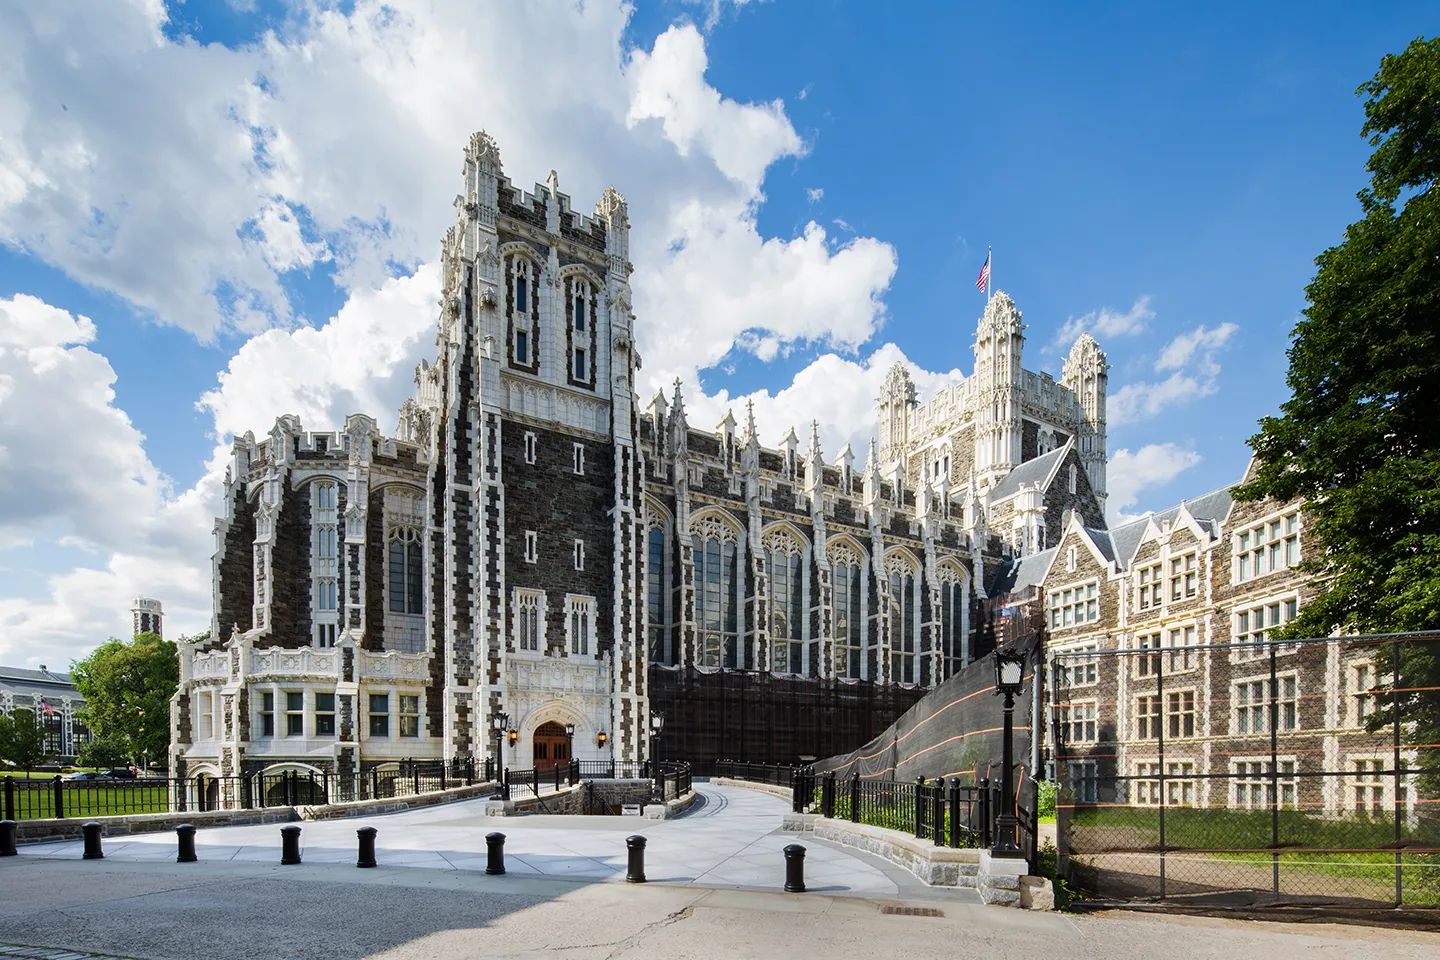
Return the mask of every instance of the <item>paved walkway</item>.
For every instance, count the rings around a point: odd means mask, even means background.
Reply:
[[[485,835],[496,830],[506,835],[506,868],[511,875],[623,883],[627,865],[626,837],[635,833],[647,837],[646,870],[648,882],[710,888],[777,891],[784,883],[783,846],[800,841],[806,848],[806,882],[810,892],[869,897],[905,896],[979,902],[973,891],[927,887],[907,872],[883,859],[806,836],[778,832],[788,804],[769,794],[749,789],[696,783],[701,800],[684,815],[670,821],[650,821],[633,817],[523,816],[504,818],[485,817],[483,800],[466,801],[381,816],[300,823],[303,863],[353,863],[357,856],[356,830],[364,825],[377,827],[377,859],[382,866],[483,872],[486,864]],[[279,824],[204,828],[196,833],[197,854],[203,862],[278,862],[280,854]],[[177,850],[173,831],[104,840],[107,861],[173,861]],[[81,841],[22,845],[22,857],[80,859]]]

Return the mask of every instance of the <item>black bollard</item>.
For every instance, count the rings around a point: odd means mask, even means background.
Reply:
[[[804,873],[804,861],[806,853],[806,848],[798,844],[790,844],[783,849],[786,865],[786,878],[784,886],[784,892],[805,892]]]
[[[177,863],[184,863],[198,862],[195,847],[195,836],[196,828],[190,824],[181,824],[176,827],[178,846]]]
[[[17,856],[17,822],[12,820],[0,820],[0,856]]]
[[[488,875],[502,875],[506,872],[504,862],[504,852],[505,834],[497,832],[486,835],[487,855],[487,864],[485,872]]]
[[[635,835],[627,838],[628,856],[628,863],[626,881],[632,883],[646,883],[644,868],[644,854],[647,841],[643,836]]]
[[[288,825],[281,828],[282,840],[282,848],[281,865],[292,865],[301,863],[301,854],[299,845],[301,830],[299,825]]]
[[[101,837],[101,825],[96,822],[86,822],[82,827],[84,846],[83,859],[89,860],[94,859],[103,859],[104,855],[102,850]]]
[[[357,829],[358,843],[358,851],[357,868],[373,868],[377,866],[375,847],[377,831],[375,827],[368,826]]]

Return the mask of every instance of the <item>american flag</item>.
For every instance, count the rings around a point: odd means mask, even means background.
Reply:
[[[54,716],[55,712],[49,703],[42,700],[41,706],[43,711],[46,716]]]
[[[991,254],[987,253],[987,258],[980,272],[976,282],[977,288],[983,291],[986,289],[990,275],[991,263]]]

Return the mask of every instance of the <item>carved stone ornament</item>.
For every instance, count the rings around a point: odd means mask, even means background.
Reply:
[[[786,555],[803,555],[803,547],[791,533],[782,529],[772,529],[762,534],[762,543],[766,549],[772,551]]]
[[[481,306],[485,308],[494,308],[497,303],[497,299],[494,289],[487,286],[481,289],[478,299]]]
[[[721,520],[712,513],[691,522],[691,534],[703,540],[713,539],[721,543],[739,543],[739,533],[732,527]]]
[[[914,575],[916,571],[916,566],[912,559],[904,552],[897,551],[888,555],[885,559],[885,569],[888,574]]]
[[[849,564],[859,566],[865,563],[864,556],[846,542],[831,543],[827,551],[831,564]]]

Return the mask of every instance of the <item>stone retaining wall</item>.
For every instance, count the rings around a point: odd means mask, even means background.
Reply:
[[[789,787],[721,777],[714,777],[709,781],[715,785],[740,787],[765,792],[793,803],[793,790]]]

